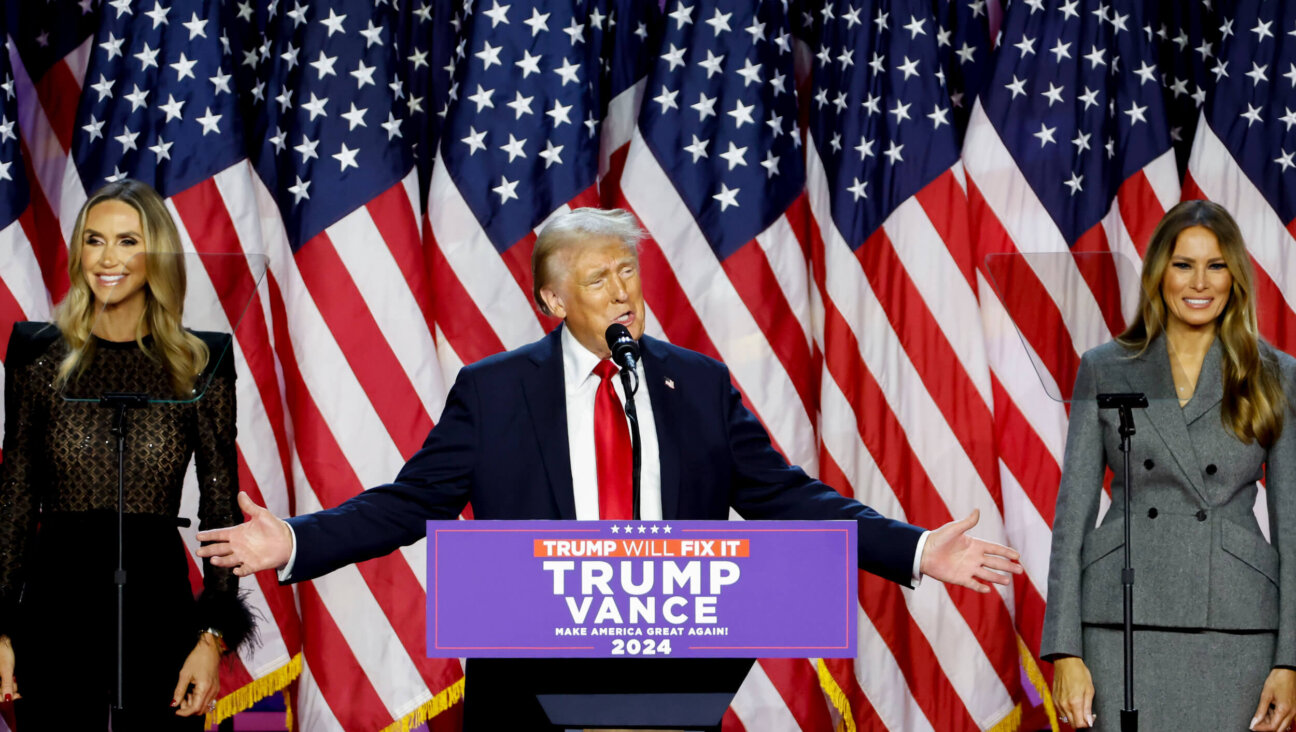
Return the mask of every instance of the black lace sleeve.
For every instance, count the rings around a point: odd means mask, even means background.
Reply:
[[[234,355],[229,350],[231,336],[200,333],[209,348],[214,370],[205,392],[196,404],[197,414],[196,472],[200,488],[198,517],[201,529],[221,528],[241,523],[242,515],[237,505],[238,475],[236,445],[236,400]],[[213,627],[221,631],[231,652],[254,635],[255,623],[238,590],[239,579],[230,569],[212,566],[209,560],[204,560],[204,589],[198,600],[199,621],[202,628]]]
[[[43,422],[37,406],[42,389],[47,387],[33,374],[36,358],[52,343],[52,338],[40,331],[50,326],[32,323],[16,323],[10,339],[5,362],[5,430],[3,444],[3,464],[0,468],[0,635],[14,635],[17,615],[17,606],[24,582],[23,566],[35,535],[40,500],[38,496],[40,464],[38,441]]]

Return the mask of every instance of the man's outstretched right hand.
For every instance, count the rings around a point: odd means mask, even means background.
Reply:
[[[210,559],[213,566],[233,568],[234,575],[242,577],[267,569],[279,569],[286,565],[292,555],[293,545],[293,535],[287,524],[263,507],[258,505],[243,491],[238,496],[239,507],[247,516],[247,520],[241,525],[198,532],[197,538],[205,544],[197,550],[198,556]]]

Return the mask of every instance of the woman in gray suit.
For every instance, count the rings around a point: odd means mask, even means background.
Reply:
[[[1296,715],[1296,511],[1296,432],[1289,395],[1296,381],[1296,360],[1258,339],[1252,268],[1237,224],[1222,207],[1208,201],[1188,201],[1171,208],[1155,230],[1145,255],[1138,315],[1115,341],[1084,353],[1077,375],[1054,525],[1041,655],[1054,663],[1054,696],[1062,715],[1075,726],[1119,730],[1119,710],[1123,705],[1122,592],[1124,484],[1115,411],[1097,409],[1095,395],[1106,392],[1143,392],[1150,407],[1135,411],[1136,434],[1133,438],[1132,553],[1136,579],[1134,595],[1134,674],[1141,730],[1286,730]],[[1270,542],[1266,542],[1253,512],[1258,480],[1265,476]],[[1112,468],[1112,508],[1095,529],[1104,473]]]

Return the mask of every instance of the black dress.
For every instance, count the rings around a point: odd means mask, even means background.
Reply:
[[[116,591],[111,579],[116,566],[117,445],[111,433],[112,411],[93,402],[71,401],[64,397],[129,391],[161,396],[174,394],[163,366],[132,342],[117,343],[96,339],[90,367],[61,394],[52,384],[67,347],[57,327],[41,323],[18,323],[14,328],[5,362],[5,428],[0,486],[0,632],[13,640],[20,699],[15,712],[22,732],[51,729],[106,730],[116,677]],[[197,384],[209,384],[198,402],[153,404],[128,411],[125,469],[125,604],[124,713],[113,716],[113,732],[202,729],[202,716],[178,718],[170,704],[181,666],[205,627],[221,629],[231,650],[252,632],[250,618],[238,595],[238,577],[204,562],[203,590],[196,600],[189,583],[185,550],[177,526],[183,478],[191,456],[196,456],[200,528],[238,524],[234,369],[228,334],[197,333],[207,345],[213,362]]]

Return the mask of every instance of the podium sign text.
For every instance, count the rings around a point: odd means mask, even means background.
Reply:
[[[854,657],[856,646],[857,524],[851,521],[428,521],[427,655],[438,657]]]

